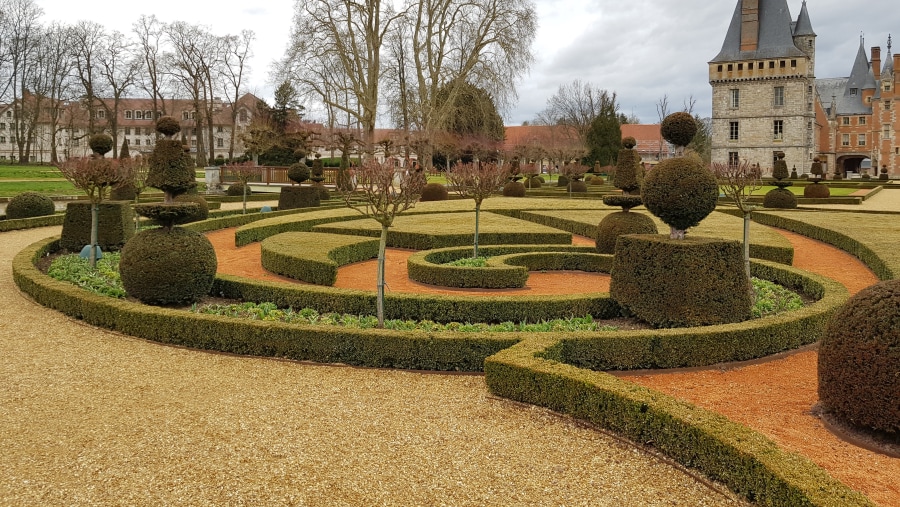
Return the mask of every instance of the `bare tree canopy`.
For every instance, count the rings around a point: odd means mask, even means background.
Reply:
[[[546,108],[538,114],[535,123],[549,125],[561,125],[569,127],[575,131],[581,139],[585,141],[592,122],[600,115],[604,113],[610,102],[615,103],[616,95],[587,82],[576,79],[572,83],[560,85],[558,91],[548,99]]]

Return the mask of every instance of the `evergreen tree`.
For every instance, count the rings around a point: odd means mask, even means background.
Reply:
[[[596,118],[592,121],[586,137],[588,154],[585,160],[588,166],[598,162],[602,166],[611,165],[615,163],[618,152],[622,148],[620,119],[618,112],[618,104],[613,100],[604,104]]]

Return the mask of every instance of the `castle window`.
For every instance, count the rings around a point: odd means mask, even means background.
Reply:
[[[886,100],[884,103],[884,109],[886,110],[890,110],[891,108],[891,102],[890,100]]]
[[[130,110],[126,110],[125,113],[125,119],[132,119],[133,117],[133,112]]]
[[[783,140],[783,120],[774,120],[773,125],[774,135],[773,139],[778,141]]]
[[[148,110],[146,111],[144,111],[144,119],[147,120],[152,120],[153,118],[153,116],[152,111]]]
[[[786,66],[786,62],[785,60],[781,60],[780,62],[779,60],[779,67],[781,68],[785,68]]]
[[[774,69],[775,67],[775,62],[773,61],[769,61],[769,67],[770,69]]]
[[[731,108],[735,109],[739,108],[740,102],[740,90],[738,89],[731,89]]]
[[[106,111],[103,109],[97,109],[95,113],[96,118],[100,119],[104,119],[106,116]]]
[[[135,113],[135,119],[137,119],[139,120],[143,119],[143,112],[139,110],[136,110]]]
[[[797,61],[794,59],[792,59],[791,62],[791,66],[792,68],[796,68],[797,66]]]
[[[739,159],[738,152],[728,152],[728,164],[732,166],[735,166],[739,164]]]
[[[813,104],[812,102],[808,102],[807,109],[809,112],[813,111]]]
[[[862,116],[858,117],[858,125],[866,125],[866,117]]]
[[[717,72],[722,72],[723,70],[723,65],[719,64],[717,67]]]
[[[739,63],[738,66],[738,70],[741,71],[743,70],[743,63]]]
[[[845,125],[850,125],[850,117],[843,117],[842,120],[842,124]]]
[[[754,66],[753,62],[749,62],[748,65],[748,70],[753,70]]]
[[[858,137],[857,142],[858,146],[865,146],[866,144],[866,138],[865,134],[858,134]]]
[[[220,125],[216,127],[217,134],[218,133],[223,133],[224,131],[224,130],[223,126]]]
[[[808,48],[812,48],[813,46],[813,42],[811,39],[807,41],[807,46]]]
[[[883,124],[883,133],[882,135],[884,139],[890,139],[891,137],[891,124],[885,123],[887,124]]]
[[[222,148],[224,147],[224,140],[221,138],[217,138],[217,147]]]
[[[807,93],[810,95],[812,95],[813,92],[813,88],[810,84],[808,87]]]
[[[735,121],[731,121],[729,125],[729,140],[739,140],[739,122]]]
[[[848,134],[843,134],[842,137],[842,146],[850,146],[850,135]]]
[[[775,86],[774,89],[774,96],[773,105],[776,107],[780,107],[784,106],[784,86]]]
[[[858,94],[858,88],[850,88],[850,96],[857,96]]]
[[[733,64],[728,64],[727,69],[729,72],[733,70]]]
[[[124,132],[125,135],[131,135],[131,128],[129,127],[125,127]]]
[[[891,83],[889,82],[885,82],[884,85],[884,91],[891,91]]]
[[[807,129],[810,130],[814,129],[813,128],[813,124],[810,120],[807,125]]]

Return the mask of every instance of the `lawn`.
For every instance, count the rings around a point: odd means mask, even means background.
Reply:
[[[5,180],[44,179],[64,179],[59,170],[51,166],[5,165],[0,165],[0,181]]]
[[[829,186],[830,195],[834,197],[845,197],[861,189],[858,188],[844,188]],[[798,197],[803,197],[804,193],[804,186],[792,186],[786,188]],[[753,193],[753,195],[760,196],[764,195],[777,187],[772,186],[764,186]]]
[[[26,191],[30,191],[52,196],[63,195],[82,195],[81,191],[76,189],[72,184],[65,180],[35,181],[6,181],[0,180],[0,197],[12,197]]]

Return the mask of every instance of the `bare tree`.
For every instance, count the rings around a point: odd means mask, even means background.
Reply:
[[[750,277],[749,229],[752,212],[757,208],[750,203],[749,199],[753,192],[761,188],[761,171],[758,165],[752,164],[748,161],[744,160],[736,164],[714,162],[711,168],[719,183],[719,187],[724,194],[733,201],[743,217],[743,240],[744,260],[746,276]]]
[[[376,221],[381,225],[380,243],[378,252],[376,312],[380,328],[384,323],[384,281],[385,254],[388,232],[396,216],[413,207],[420,197],[426,182],[424,174],[419,171],[396,171],[391,163],[380,163],[373,158],[369,158],[356,171],[358,191],[346,188],[341,191],[347,206]]]
[[[664,118],[669,115],[668,95],[664,94],[659,100],[656,105],[656,109],[657,111],[659,124],[661,124]],[[661,133],[658,140],[659,151],[658,149],[657,160],[662,160],[662,152],[664,144],[663,139]]]
[[[590,83],[576,79],[572,83],[560,85],[558,91],[548,99],[546,108],[538,115],[536,122],[546,125],[560,125],[570,127],[584,143],[586,142],[587,134],[594,119],[601,114],[604,105],[609,102],[609,92]]]
[[[500,190],[509,177],[509,170],[500,164],[490,163],[477,163],[458,164],[446,173],[447,180],[461,197],[474,199],[475,203],[475,224],[473,257],[478,258],[480,209],[483,201]]]
[[[39,18],[44,12],[33,0],[11,0],[5,7],[5,16],[7,23],[7,37],[10,84],[13,100],[19,107],[13,107],[13,129],[18,149],[19,162],[27,162],[29,154],[25,144],[30,142],[35,123],[31,120],[31,113],[25,109],[31,107],[40,110],[33,102],[29,103],[30,94],[29,85],[35,71],[33,61],[36,44],[40,36]]]
[[[165,25],[157,19],[155,15],[148,16],[142,15],[133,26],[133,32],[137,38],[137,43],[135,47],[136,58],[142,62],[142,69],[138,83],[151,98],[153,105],[154,115],[161,116],[168,115],[163,90],[165,86],[167,73],[163,67],[164,63],[163,57],[165,38]]]
[[[204,165],[207,159],[203,132],[204,119],[207,115],[207,105],[205,101],[208,96],[207,79],[209,62],[206,53],[210,45],[209,40],[211,36],[206,30],[199,26],[177,21],[166,26],[166,32],[172,51],[165,54],[167,67],[178,84],[187,93],[194,107],[189,116],[193,120],[192,133],[195,137],[196,145],[196,165]]]
[[[260,174],[260,170],[253,161],[246,161],[241,163],[233,164],[230,168],[238,181],[242,184],[242,213],[246,215],[247,209],[247,197],[249,190],[249,182]]]
[[[122,99],[136,82],[139,69],[137,61],[133,59],[133,44],[120,32],[114,31],[104,36],[97,58],[99,76],[103,80],[105,89],[111,93],[111,103],[104,100],[100,101],[106,111],[107,125],[113,140],[113,158],[118,158],[118,118],[119,108]]]
[[[222,75],[222,83],[225,94],[231,101],[230,117],[231,123],[231,129],[229,142],[228,159],[232,159],[234,155],[238,117],[239,113],[237,104],[241,96],[244,74],[248,70],[247,61],[251,55],[250,47],[255,35],[253,31],[243,30],[239,36],[230,35],[225,37],[223,41],[223,64],[220,71]]]
[[[383,72],[381,54],[386,35],[400,15],[392,10],[392,3],[380,0],[299,0],[296,5],[295,20],[287,53],[281,64],[281,78],[292,80],[301,91],[324,103],[328,107],[342,112],[355,119],[361,124],[367,151],[371,151],[378,108],[381,78]]]
[[[100,101],[104,91],[99,73],[99,54],[102,50],[104,38],[106,34],[103,26],[95,22],[85,21],[79,21],[73,28],[73,44],[72,49],[75,56],[75,68],[83,93],[83,103],[88,112],[88,129],[87,136],[98,132],[96,121],[99,114],[105,115],[105,108],[102,108]],[[99,113],[101,108],[104,113]]]

